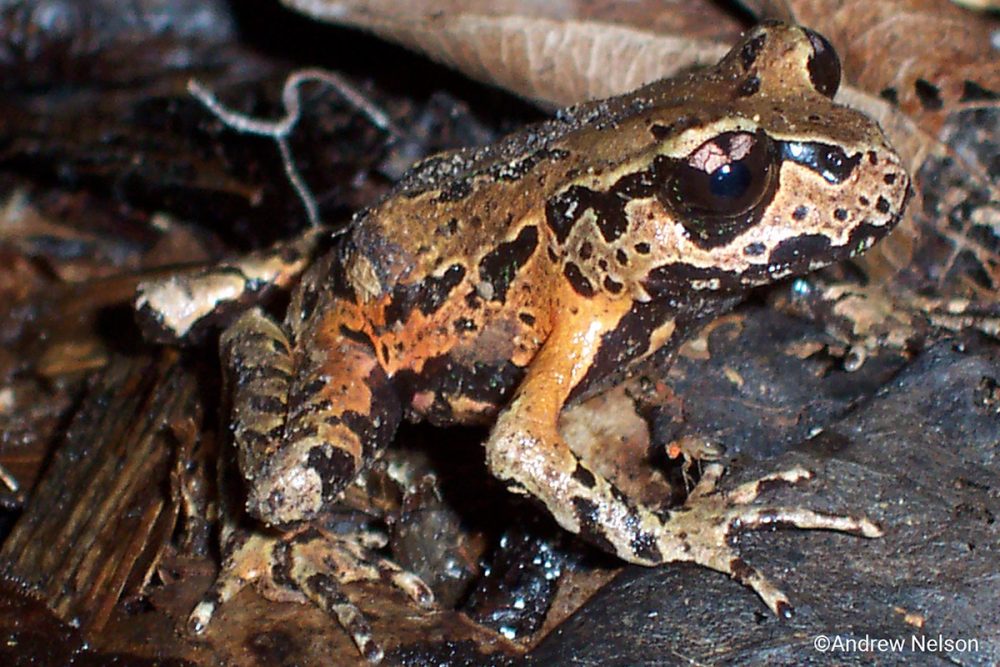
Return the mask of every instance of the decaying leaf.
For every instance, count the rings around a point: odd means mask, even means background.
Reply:
[[[582,1],[566,3],[520,0],[501,2],[404,2],[389,1],[281,0],[288,6],[320,20],[361,28],[404,45],[459,70],[470,77],[502,87],[546,106],[560,106],[623,93],[644,83],[695,66],[716,62],[742,29],[739,22],[713,5],[672,2],[605,3]]]

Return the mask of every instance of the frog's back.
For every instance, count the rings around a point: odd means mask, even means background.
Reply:
[[[583,175],[613,171],[622,164],[651,150],[661,138],[648,133],[649,119],[639,117],[657,104],[662,114],[665,99],[683,99],[683,80],[662,81],[625,96],[580,105],[561,111],[556,118],[524,128],[494,144],[442,153],[415,164],[387,196],[355,217],[349,252],[365,255],[379,283],[365,286],[374,297],[395,285],[419,281],[458,262],[472,265],[506,242],[515,240],[524,227],[540,222],[541,241],[551,232],[543,222],[545,201]]]

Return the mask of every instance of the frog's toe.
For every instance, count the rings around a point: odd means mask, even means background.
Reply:
[[[793,506],[751,505],[761,492],[775,484],[794,484],[813,477],[813,472],[797,467],[771,474],[727,492],[718,491],[715,486],[722,472],[721,466],[713,465],[706,469],[705,473],[683,507],[671,512],[671,520],[665,524],[660,547],[665,560],[693,562],[727,574],[756,592],[776,615],[787,618],[793,609],[787,597],[759,572],[743,560],[729,543],[728,538],[733,531],[773,526],[788,526],[803,529],[833,530],[870,538],[880,537],[883,533],[879,526],[867,518],[832,514]]]
[[[794,485],[814,478],[814,473],[800,466],[794,467],[772,473],[741,485],[727,494],[728,500],[734,504],[747,504],[753,501],[766,489],[784,485]]]
[[[757,528],[769,526],[789,526],[804,529],[837,531],[869,538],[881,537],[884,533],[879,526],[865,517],[857,517],[827,513],[796,507],[750,506],[731,512],[730,525],[739,528]]]
[[[724,495],[725,500],[732,508],[733,522],[740,527],[754,528],[772,525],[783,525],[806,529],[818,529],[849,533],[869,538],[881,537],[884,533],[878,525],[865,517],[856,517],[820,512],[798,507],[783,507],[749,506],[765,489],[778,485],[793,485],[800,482],[813,479],[815,475],[812,471],[797,466],[764,476],[758,479],[741,485]]]
[[[383,541],[365,530],[348,534],[335,533],[313,527],[306,527],[297,531],[285,533],[255,532],[243,535],[231,544],[232,548],[214,585],[188,617],[188,630],[196,635],[204,632],[218,608],[248,585],[254,584],[263,596],[274,601],[311,602],[335,619],[351,637],[361,654],[370,662],[380,662],[384,652],[376,642],[366,616],[346,595],[343,585],[358,582],[386,582],[399,589],[422,608],[434,607],[434,593],[418,576],[406,571],[391,561],[373,554],[370,547],[383,546]]]
[[[259,581],[272,566],[272,551],[276,540],[271,536],[254,533],[240,533],[229,545],[229,552],[215,581],[210,589],[190,614],[187,621],[187,631],[194,635],[202,634],[208,627],[217,609],[247,586]]]
[[[426,609],[432,609],[435,605],[434,594],[427,584],[417,575],[402,569],[389,561],[383,561],[383,566],[394,586],[408,595],[413,602]]]

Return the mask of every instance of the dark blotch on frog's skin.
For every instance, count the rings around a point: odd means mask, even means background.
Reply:
[[[744,45],[739,54],[740,60],[744,70],[750,70],[757,58],[765,43],[766,35],[762,34]]]
[[[651,562],[661,562],[663,558],[662,553],[656,544],[656,539],[654,535],[650,533],[637,531],[636,535],[631,541],[630,546],[632,553],[638,557]]]
[[[973,81],[967,80],[963,82],[963,90],[959,101],[964,103],[967,102],[993,101],[1000,99],[1000,93],[988,89],[980,85]]]
[[[466,272],[464,267],[459,264],[454,264],[447,269],[441,277],[429,276],[419,283],[398,285],[394,288],[390,302],[385,309],[385,317],[388,325],[406,321],[412,311],[416,308],[426,315],[434,314],[447,300],[454,288],[462,282]]]
[[[650,128],[650,132],[654,139],[661,142],[669,139],[692,127],[697,126],[702,120],[696,115],[683,115],[678,118],[668,125],[656,124],[655,122]]]
[[[595,293],[593,286],[589,280],[583,274],[577,265],[572,262],[567,262],[564,267],[563,272],[565,276],[575,291],[582,296],[587,297],[592,297]]]
[[[879,96],[894,106],[898,106],[899,104],[898,91],[893,87],[886,87],[880,91]]]
[[[652,196],[663,181],[672,164],[670,159],[662,156],[655,159],[648,169],[623,176],[605,191],[596,191],[582,186],[574,185],[551,199],[546,206],[546,221],[560,243],[564,243],[577,220],[588,210],[592,210],[602,237],[608,243],[614,242],[628,231],[628,218],[624,210],[630,200]]]
[[[276,397],[262,394],[256,394],[249,397],[248,402],[251,409],[258,413],[275,414],[283,414],[286,408],[285,404]]]
[[[344,325],[341,325],[338,330],[341,336],[346,339],[364,345],[374,351],[374,346],[369,336],[363,332],[359,331],[353,330]]]
[[[760,79],[755,75],[744,80],[737,90],[736,97],[750,97],[759,91],[760,85]]]
[[[666,126],[658,124],[655,124],[649,129],[654,139],[658,141],[662,141],[668,138],[672,135],[671,128],[673,126]]]
[[[492,251],[483,257],[479,264],[479,280],[489,283],[492,287],[493,292],[490,300],[504,303],[509,286],[519,271],[534,253],[538,245],[539,237],[538,228],[532,224],[523,228],[514,240],[500,244]]]
[[[369,375],[367,383],[371,393],[371,405],[368,414],[360,414],[349,411],[343,413],[342,418],[345,425],[358,436],[362,446],[362,457],[364,461],[370,461],[377,455],[377,451],[391,442],[402,416],[401,406],[395,387],[385,375],[381,368],[377,367]],[[353,478],[345,481],[350,482]]]
[[[665,264],[650,271],[642,282],[642,285],[654,300],[684,299],[690,294],[692,282],[704,282],[718,279],[720,291],[724,291],[729,288],[741,288],[742,283],[739,278],[739,273],[710,267],[700,267],[681,262],[676,262],[669,264]]]
[[[523,379],[524,369],[508,361],[495,364],[479,363],[468,366],[447,354],[428,359],[419,373],[408,369],[402,370],[393,377],[393,384],[406,403],[410,404],[413,394],[431,392],[435,397],[432,405],[418,416],[437,426],[453,425],[455,421],[448,398],[460,396],[491,406],[489,418],[505,403],[509,392]]]
[[[572,474],[572,478],[584,486],[589,489],[593,488],[596,484],[596,477],[578,461]]]
[[[595,503],[584,498],[573,497],[572,504],[580,525],[580,536],[588,542],[609,553],[615,553],[616,549],[601,530],[599,520],[600,516]]]
[[[811,30],[803,28],[813,48],[813,53],[810,57],[807,64],[810,80],[817,92],[831,99],[835,96],[840,84],[842,71],[840,60],[831,43],[823,36]]]
[[[943,102],[940,95],[940,90],[930,82],[922,78],[915,80],[914,89],[921,104],[926,110],[933,111],[940,110],[943,106]]]
[[[323,489],[322,495],[324,499],[334,499],[349,481],[353,480],[357,472],[357,462],[348,452],[331,446],[326,448],[320,447],[315,447],[310,450],[306,466],[316,471],[322,481]]]
[[[592,191],[581,186],[573,186],[546,201],[545,212],[546,223],[553,232],[559,244],[563,244],[577,222],[581,213],[580,206],[581,195]]]
[[[829,237],[819,234],[811,234],[791,238],[781,242],[770,254],[768,264],[778,266],[798,267],[812,258],[825,256],[829,253],[830,245]]]
[[[733,558],[730,562],[730,569],[732,573],[732,577],[737,581],[744,584],[752,577],[756,575],[756,573],[742,558]]]
[[[322,379],[315,379],[295,389],[295,393],[290,399],[290,404],[295,406],[314,395],[325,387],[327,383]]]
[[[293,565],[292,558],[292,544],[307,542],[315,538],[318,532],[315,528],[309,527],[291,541],[283,541],[276,544],[272,552],[272,563],[271,570],[275,583],[292,588],[296,588],[291,574]]]
[[[473,320],[462,317],[458,317],[453,324],[456,333],[461,334],[477,330],[477,325]]]

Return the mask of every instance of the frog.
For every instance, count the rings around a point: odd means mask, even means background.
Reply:
[[[386,196],[356,214],[343,234],[311,230],[296,242],[226,265],[220,295],[193,297],[198,286],[221,284],[218,272],[141,286],[136,305],[144,321],[165,336],[182,337],[211,312],[238,303],[242,312],[220,335],[220,351],[231,387],[230,426],[246,494],[244,511],[263,528],[231,545],[216,585],[190,616],[195,631],[203,630],[220,604],[253,579],[313,601],[340,620],[366,658],[383,657],[361,614],[343,595],[342,584],[360,579],[389,580],[419,605],[433,607],[433,593],[416,577],[367,549],[373,544],[364,534],[336,535],[322,528],[322,516],[387,448],[402,420],[489,426],[483,450],[488,470],[512,492],[533,498],[563,528],[626,562],[650,567],[689,561],[726,574],[754,590],[774,613],[785,617],[792,609],[789,599],[727,543],[731,531],[773,525],[832,530],[877,538],[882,529],[868,518],[823,513],[796,506],[764,506],[754,501],[768,482],[799,483],[813,474],[800,466],[722,492],[716,486],[722,466],[711,462],[681,508],[657,508],[630,497],[574,450],[560,429],[561,414],[654,369],[666,369],[680,344],[700,326],[734,307],[749,290],[857,256],[891,231],[905,211],[910,177],[875,121],[834,101],[842,69],[833,45],[811,29],[772,21],[751,28],[717,65],[654,82],[625,95],[573,106],[487,146],[444,152],[416,164]],[[283,321],[240,300],[241,286],[257,292],[274,281],[292,290]]]

